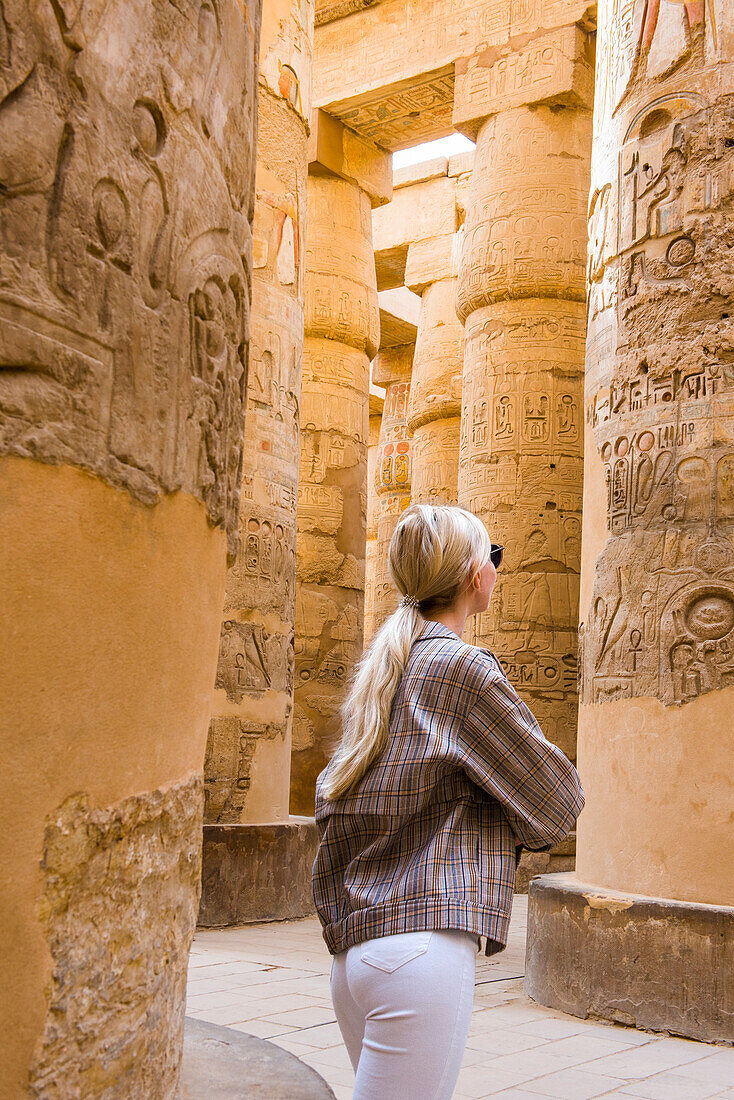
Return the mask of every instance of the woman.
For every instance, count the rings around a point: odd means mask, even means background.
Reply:
[[[584,802],[576,771],[558,748],[548,742],[491,654],[460,641],[467,617],[487,610],[501,556],[478,518],[459,507],[416,505],[402,515],[389,545],[389,573],[403,597],[362,658],[343,710],[343,736],[334,756],[317,781],[316,814],[322,837],[314,866],[314,894],[326,944],[333,955],[332,994],[338,1023],[356,1074],[354,1100],[443,1100],[451,1097],[459,1073],[472,1010],[475,956],[483,935],[488,955],[505,947],[512,902],[517,849],[546,850],[568,835]]]

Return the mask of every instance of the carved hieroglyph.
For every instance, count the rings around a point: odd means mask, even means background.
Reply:
[[[364,588],[369,365],[379,345],[379,317],[372,245],[370,198],[357,184],[332,176],[308,175],[308,231],[306,257],[306,297],[298,510],[295,705],[293,735],[291,809],[295,813],[312,813],[316,777],[328,761],[339,733],[338,710],[349,671],[362,648]]]
[[[410,392],[414,345],[401,345],[381,350],[373,365],[373,378],[376,383],[386,387],[374,481],[374,488],[377,498],[374,598],[374,629],[378,629],[395,608],[397,603],[397,593],[388,572],[388,547],[398,519],[411,500],[412,443],[408,433],[407,415]]]
[[[473,619],[472,642],[493,649],[510,678],[536,714],[545,734],[573,758],[575,754],[578,595],[580,556],[583,433],[581,422],[584,341],[585,213],[591,133],[591,113],[584,109],[540,106],[519,108],[491,117],[481,128],[477,144],[457,296],[461,316],[466,317],[459,502],[483,518],[493,540],[506,546],[499,582],[488,612]]]
[[[579,826],[579,872],[613,888],[726,905],[734,904],[732,877],[721,870],[731,865],[731,714],[734,674],[734,284],[731,256],[734,188],[734,17],[730,3],[621,3],[609,0],[600,6],[598,74],[589,216],[589,326],[587,351],[584,537],[581,607],[582,663],[579,751],[585,770],[588,804]]]
[[[164,492],[182,488],[204,501],[213,523],[226,523],[232,550],[235,544],[244,416],[251,240],[247,211],[253,166],[251,142],[256,106],[247,76],[253,71],[253,11],[258,5],[194,0],[183,8],[85,0],[72,5],[4,0],[2,15],[0,205],[0,359],[2,363],[0,452],[85,467],[148,503]],[[120,41],[116,20],[131,26]]]
[[[205,766],[205,821],[212,824],[288,820],[294,660],[296,506],[299,456],[299,425],[303,339],[304,256],[307,164],[307,126],[313,22],[313,7],[292,0],[265,10],[261,40],[250,356],[240,515],[239,554],[228,576],[214,705]]]
[[[12,1096],[174,1099],[181,1053],[186,971],[198,895],[203,757],[227,553],[236,545],[248,348],[256,78],[260,12],[258,0],[73,0],[2,0],[0,6],[0,568],[8,643],[3,663],[4,748],[8,776],[3,797],[4,893],[14,916],[0,970],[14,997],[1,1007],[3,1090]],[[37,644],[40,621],[52,644]]]
[[[457,503],[459,447],[464,340],[464,330],[456,312],[456,277],[451,277],[450,267],[443,278],[438,278],[423,290],[418,328],[408,415],[408,424],[413,443],[412,501],[416,503]]]
[[[728,261],[734,158],[733,97],[717,97],[716,65],[725,60],[726,24],[716,28],[714,9],[665,4],[632,25],[618,26],[614,5],[607,5],[600,69],[607,90],[598,98],[591,200],[589,263],[590,307],[586,405],[594,476],[604,470],[608,540],[594,564],[593,596],[583,609],[583,701],[601,703],[632,695],[655,696],[667,705],[683,703],[734,681],[734,416],[734,324],[730,319],[732,289]]]

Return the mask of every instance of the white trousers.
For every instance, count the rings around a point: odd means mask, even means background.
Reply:
[[[334,956],[331,974],[331,992],[337,1019],[356,1077],[353,1100],[450,1100],[460,1070],[472,1012],[478,936],[461,931],[445,930],[411,932],[374,939],[354,946]]]

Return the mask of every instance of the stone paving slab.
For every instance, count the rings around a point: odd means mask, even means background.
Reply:
[[[734,1050],[593,1020],[582,1020],[536,1004],[523,991],[527,897],[516,897],[507,950],[489,958],[478,956],[475,997],[470,1036],[453,1100],[592,1100],[597,1097],[657,1100],[734,1100]],[[337,1100],[351,1100],[354,1078],[333,1011],[329,991],[330,957],[322,940],[318,920],[311,918],[196,933],[189,969],[189,1016],[213,1021],[239,1032],[263,1037],[317,1072],[331,1087]],[[292,1095],[283,1090],[279,1100],[290,1100]]]

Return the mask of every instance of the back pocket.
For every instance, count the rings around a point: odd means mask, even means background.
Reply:
[[[432,934],[432,930],[391,935],[372,940],[365,944],[360,956],[361,961],[386,973],[393,973],[402,966],[427,952]]]

